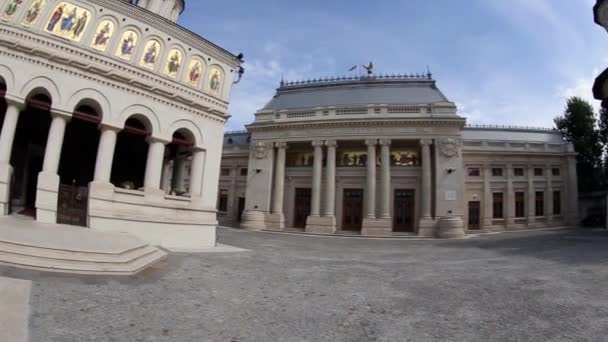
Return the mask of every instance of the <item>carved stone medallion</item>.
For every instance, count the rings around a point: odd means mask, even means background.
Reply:
[[[255,142],[254,145],[254,157],[257,159],[265,159],[268,157],[269,153],[269,149],[266,143],[260,142]]]
[[[439,141],[438,146],[439,151],[443,157],[451,158],[457,156],[458,156],[461,144],[460,140],[448,138],[449,139],[443,139]]]

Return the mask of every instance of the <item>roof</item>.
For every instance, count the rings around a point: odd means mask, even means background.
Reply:
[[[224,147],[244,145],[249,145],[250,141],[250,133],[246,131],[236,131],[234,132],[226,132],[224,135]]]
[[[295,82],[282,82],[275,95],[262,110],[285,110],[320,107],[341,107],[364,106],[371,104],[394,105],[412,105],[429,104],[449,101],[436,86],[436,82],[428,75],[386,75],[324,79]]]
[[[462,139],[472,141],[494,141],[509,142],[561,144],[565,144],[560,132],[556,130],[540,128],[517,127],[511,126],[466,126],[462,132]]]

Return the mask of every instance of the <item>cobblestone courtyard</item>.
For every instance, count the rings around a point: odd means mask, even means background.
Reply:
[[[221,229],[220,242],[252,251],[239,253],[173,255],[164,263],[132,279],[56,276],[0,268],[0,276],[33,280],[30,315],[31,341],[371,341],[601,341],[608,336],[608,231],[553,231],[491,235],[457,241],[370,240],[283,235],[245,232]]]

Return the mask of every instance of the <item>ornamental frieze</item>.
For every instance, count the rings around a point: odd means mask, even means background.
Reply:
[[[459,151],[461,146],[461,141],[457,139],[447,138],[448,139],[443,139],[439,140],[437,144],[440,154],[445,157],[450,158],[454,157],[459,155]]]

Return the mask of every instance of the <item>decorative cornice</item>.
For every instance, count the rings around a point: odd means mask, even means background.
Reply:
[[[378,140],[376,139],[367,139],[364,141],[365,145],[370,146],[376,146],[378,144]]]
[[[346,120],[342,121],[338,120],[334,121],[311,121],[287,123],[288,122],[272,123],[261,123],[257,122],[247,126],[246,127],[249,132],[256,132],[288,129],[297,128],[325,128],[346,127],[369,126],[373,123],[373,126],[393,126],[406,124],[410,126],[422,127],[426,126],[453,127],[464,127],[465,118],[445,119],[421,118],[412,119],[412,118],[397,120],[381,120],[377,119],[371,120]]]
[[[215,121],[225,122],[227,118],[227,103],[187,89],[183,86],[172,85],[160,77],[150,73],[145,73],[129,65],[122,65],[109,58],[101,58],[86,50],[59,44],[50,39],[42,40],[39,36],[35,36],[30,33],[18,32],[7,29],[7,26],[0,26],[0,46],[4,46],[9,49],[0,49],[0,54],[25,61],[86,79],[127,92],[177,108],[182,111],[202,116]],[[70,58],[64,58],[59,55],[50,53],[53,49],[77,56],[89,59],[88,63],[82,63]],[[24,41],[31,41],[45,47],[45,49],[40,49],[23,45]],[[118,77],[116,70],[132,74],[132,78]],[[219,108],[217,109],[201,106],[199,101],[206,102]],[[171,91],[180,91],[191,97],[177,95]],[[148,86],[140,80],[148,80],[156,86]],[[162,85],[173,88],[172,90],[166,90],[159,86]],[[6,38],[15,37],[14,42]],[[93,75],[103,76],[103,80]],[[82,70],[86,72],[78,72],[73,69]],[[7,89],[7,93],[12,93],[11,89]],[[22,55],[15,53],[19,51]],[[105,70],[103,66],[109,67]]]
[[[434,82],[430,73],[424,74],[417,73],[419,74],[382,74],[366,76],[355,76],[329,77],[314,79],[310,79],[298,81],[281,81],[279,89],[287,89],[309,87],[338,84],[346,84],[355,82],[359,83],[382,82],[380,83],[393,82],[397,82],[401,83],[406,82],[413,82],[430,81]]]
[[[337,141],[335,140],[326,140],[325,142],[325,146],[330,147],[335,147],[333,148],[337,147]]]
[[[313,140],[311,143],[313,147],[320,147],[324,146],[324,141],[322,140]]]

